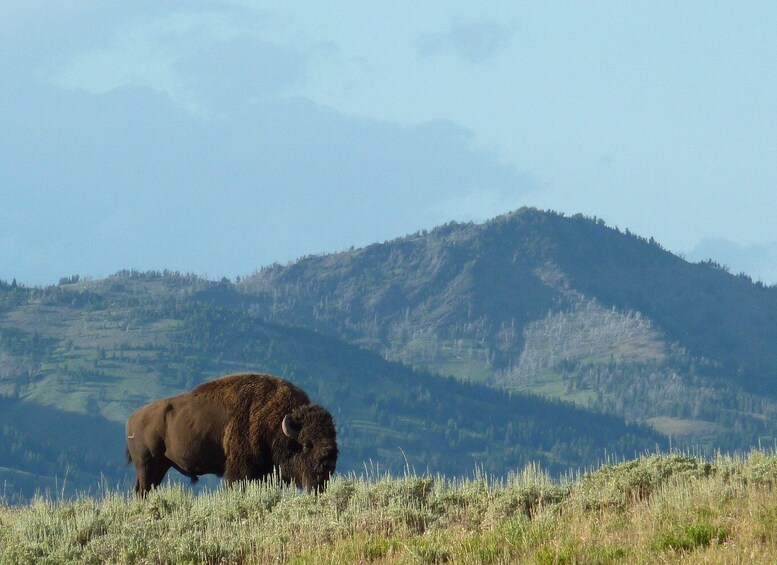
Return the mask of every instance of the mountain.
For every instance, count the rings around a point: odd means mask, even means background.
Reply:
[[[250,311],[275,322],[307,327],[372,350],[393,361],[501,389],[563,399],[594,410],[644,422],[691,445],[736,449],[777,438],[777,347],[777,289],[728,272],[713,262],[693,264],[664,250],[656,241],[606,226],[600,219],[523,209],[479,225],[452,223],[396,240],[331,255],[305,257],[289,265],[268,267],[239,282],[237,290],[254,299]]]
[[[100,281],[68,277],[55,286],[33,289],[0,282],[0,394],[3,404],[0,440],[0,478],[16,486],[62,490],[93,488],[96,482],[125,484],[122,422],[132,410],[150,400],[186,390],[207,379],[236,371],[263,371],[290,378],[334,413],[342,449],[340,471],[372,469],[467,474],[477,468],[500,475],[536,460],[555,473],[598,463],[607,453],[626,456],[667,445],[667,435],[675,445],[703,449],[739,450],[776,441],[777,425],[777,290],[711,262],[691,263],[663,249],[656,241],[618,230],[597,219],[524,209],[478,224],[455,223],[367,247],[267,267],[236,281],[210,281],[180,273],[124,271]]]
[[[123,421],[134,409],[151,400],[181,392],[217,375],[242,371],[270,372],[292,380],[334,413],[342,455],[337,468],[343,472],[377,469],[400,473],[404,468],[455,475],[471,474],[477,468],[500,476],[536,460],[554,474],[596,464],[609,453],[627,456],[666,445],[666,438],[646,426],[626,423],[624,419],[524,393],[515,393],[438,376],[387,360],[376,353],[310,329],[268,320],[260,314],[272,305],[265,295],[245,292],[229,281],[211,282],[187,275],[125,271],[103,280],[63,279],[57,287],[29,288],[0,283],[0,413],[0,475],[10,491],[28,496],[37,489],[68,493],[98,488],[98,483],[129,488],[123,459],[124,439]]]

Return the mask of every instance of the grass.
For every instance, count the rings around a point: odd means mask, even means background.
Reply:
[[[503,481],[479,475],[464,480],[422,476],[336,477],[324,494],[315,497],[273,482],[195,492],[178,484],[165,486],[141,501],[125,493],[106,490],[99,496],[68,501],[39,498],[24,506],[0,506],[0,563],[526,563],[530,564],[775,563],[777,559],[777,455],[756,451],[741,457],[721,456],[708,461],[680,454],[646,456],[634,461],[606,465],[578,477],[555,481],[533,465]]]

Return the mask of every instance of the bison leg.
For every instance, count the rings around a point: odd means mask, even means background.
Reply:
[[[165,475],[171,466],[171,462],[165,458],[154,458],[145,460],[136,464],[136,468],[137,478],[135,488],[136,495],[144,496],[153,488],[159,487]]]

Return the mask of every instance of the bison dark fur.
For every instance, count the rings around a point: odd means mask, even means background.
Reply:
[[[160,484],[171,467],[195,481],[199,475],[215,474],[230,482],[265,478],[277,469],[282,480],[313,491],[322,491],[335,469],[338,452],[334,423],[330,413],[322,407],[311,403],[305,392],[287,381],[268,375],[238,374],[224,377],[205,383],[187,393],[155,401],[136,410],[127,421],[127,459],[134,464],[137,476],[135,492],[142,495]]]

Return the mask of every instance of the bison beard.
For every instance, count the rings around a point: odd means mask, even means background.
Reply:
[[[282,480],[313,491],[322,491],[335,469],[338,452],[334,423],[328,410],[311,402],[305,392],[287,381],[269,375],[239,374],[224,377],[205,383],[187,393],[155,401],[136,410],[127,421],[127,461],[134,464],[137,476],[135,492],[141,496],[160,484],[171,467],[195,481],[200,474],[215,474],[230,482],[266,478],[277,468]]]

